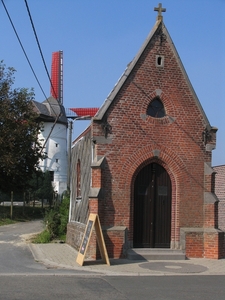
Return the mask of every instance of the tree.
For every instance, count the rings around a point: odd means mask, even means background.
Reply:
[[[38,167],[40,159],[44,159],[45,154],[41,152],[41,145],[38,139],[38,134],[41,129],[40,125],[37,121],[37,115],[34,111],[32,101],[34,97],[34,92],[25,88],[13,88],[14,82],[14,77],[15,69],[6,67],[1,60],[0,65],[0,190],[5,191],[14,190],[12,191],[23,190],[26,184]]]
[[[43,199],[46,199],[49,203],[51,206],[54,193],[54,189],[52,185],[50,173],[51,172],[47,171],[42,174],[42,184],[35,193],[36,196],[43,201]]]

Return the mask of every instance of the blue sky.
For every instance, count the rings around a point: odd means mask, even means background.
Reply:
[[[64,107],[100,107],[110,92],[128,64],[135,56],[156,21],[157,12],[153,12],[159,1],[152,0],[32,0],[27,0],[48,70],[51,72],[51,53],[62,49],[64,57]],[[213,152],[213,165],[225,164],[225,5],[225,0],[163,0],[162,5],[168,10],[164,14],[164,22],[170,34],[201,104],[212,126],[218,127],[217,140],[217,148]],[[0,33],[1,39],[0,58],[8,66],[16,68],[16,87],[34,87],[36,100],[42,102],[45,98],[36,81],[21,48],[0,0]],[[50,96],[50,85],[34,36],[24,0],[3,0],[6,6],[23,45],[46,95]],[[75,121],[74,126],[74,137],[87,126],[87,121]]]

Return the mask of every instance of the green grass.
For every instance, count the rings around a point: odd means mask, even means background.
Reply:
[[[66,234],[59,236],[54,239],[52,239],[51,234],[46,228],[44,231],[38,234],[32,238],[31,242],[36,244],[41,243],[50,243],[59,242],[59,241],[63,243],[66,241]]]
[[[60,235],[58,238],[60,241],[65,242],[66,240],[66,234],[62,234],[64,235]]]
[[[17,222],[8,218],[4,218],[6,219],[0,219],[0,226],[13,224]]]
[[[32,239],[32,243],[47,243],[51,242],[51,235],[49,231],[48,230],[44,230],[44,231],[38,234]]]
[[[69,197],[65,197],[62,202],[59,206],[50,208],[32,207],[24,206],[26,207],[19,206],[13,207],[13,216],[12,221],[10,215],[10,206],[0,206],[0,226],[3,225],[12,224],[18,222],[24,222],[37,219],[42,219],[46,225],[46,229],[32,238],[32,242],[35,243],[63,242],[67,241],[66,240],[66,234],[68,218],[69,210]]]
[[[45,211],[45,209],[43,209],[40,207],[24,207],[20,206],[16,207],[13,207],[13,216],[11,220],[10,209],[11,209],[10,206],[0,206],[0,226],[3,225],[12,224],[16,222],[24,222],[33,220],[38,219],[43,219]]]

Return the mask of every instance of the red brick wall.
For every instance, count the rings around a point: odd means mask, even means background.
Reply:
[[[189,258],[203,258],[204,256],[204,239],[203,232],[191,232],[186,234],[186,256]]]
[[[162,165],[170,175],[172,182],[172,239],[179,240],[179,227],[203,227],[204,175],[204,161],[211,161],[211,153],[205,151],[202,136],[206,123],[201,111],[196,104],[191,90],[174,54],[167,41],[160,45],[160,40],[156,39],[154,44],[148,46],[136,66],[119,92],[107,112],[105,117],[112,128],[112,133],[107,136],[112,139],[112,144],[98,144],[96,148],[96,156],[106,156],[106,165],[103,171],[105,199],[104,208],[104,219],[100,222],[105,226],[127,226],[129,234],[129,240],[132,241],[133,225],[133,209],[132,188],[136,175],[141,167],[151,162],[156,162]],[[160,97],[164,104],[167,115],[161,119],[156,119],[146,115],[146,110],[150,102],[157,94],[157,89],[162,90]],[[105,135],[100,124],[94,121],[93,126],[93,137]],[[163,69],[155,66],[155,58],[159,53],[165,57]],[[154,150],[159,150],[159,158],[154,158]],[[171,118],[175,119],[174,123]]]
[[[194,93],[176,52],[171,46],[170,37],[164,38],[159,31],[148,45],[131,72],[111,103],[102,120],[93,120],[92,127],[92,140],[96,142],[94,151],[96,162],[100,157],[105,157],[104,168],[100,169],[92,168],[92,188],[101,188],[102,197],[89,202],[90,210],[99,214],[101,225],[106,228],[114,226],[125,226],[128,231],[127,241],[122,243],[122,236],[118,233],[109,233],[106,238],[110,255],[120,256],[124,243],[132,247],[133,235],[133,188],[135,179],[141,168],[150,163],[155,162],[163,166],[170,176],[172,184],[172,209],[171,244],[179,247],[181,228],[202,228],[215,226],[215,208],[213,203],[204,204],[204,191],[209,193],[213,190],[211,175],[205,175],[204,165],[211,162],[211,152],[206,150],[203,133],[208,123]],[[186,232],[186,253],[192,257],[204,257],[204,245],[210,245],[204,239],[203,230],[198,231]],[[159,119],[146,115],[147,108],[151,100],[159,95],[165,107],[166,116]],[[164,56],[164,67],[156,66],[156,55]],[[105,124],[109,125],[111,131],[104,131]]]
[[[189,258],[200,258],[217,259],[224,258],[225,256],[225,245],[224,232],[218,230],[213,228],[207,228],[202,230],[200,229],[191,229],[186,228],[185,237],[185,248],[186,256]]]
[[[222,232],[217,232],[217,233],[208,231],[210,232],[204,232],[204,257],[207,258],[212,259],[216,259],[223,258],[224,256],[224,249],[221,247],[223,247],[224,239],[224,233]]]
[[[126,255],[125,246],[126,248],[125,239],[125,230],[106,230],[108,231],[104,231],[104,237],[108,254],[110,258],[124,258]]]
[[[101,187],[101,169],[99,168],[95,168],[93,169],[92,170],[92,186],[97,187]]]

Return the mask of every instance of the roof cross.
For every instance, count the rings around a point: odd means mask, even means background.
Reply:
[[[162,4],[160,2],[157,8],[156,6],[154,9],[154,11],[158,11],[157,21],[158,20],[162,20],[163,19],[162,12],[166,12],[166,9],[164,8],[162,8]]]

